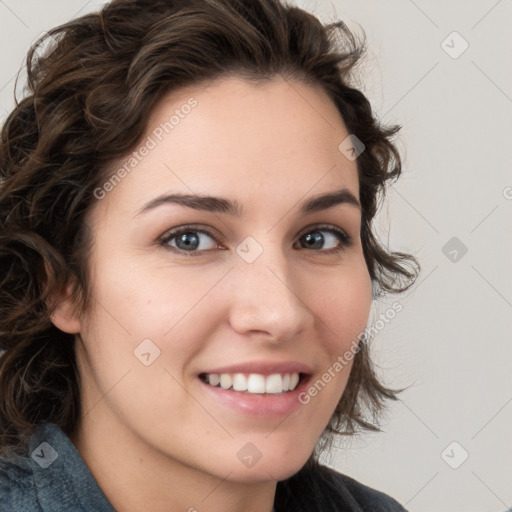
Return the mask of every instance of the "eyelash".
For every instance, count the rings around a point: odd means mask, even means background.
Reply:
[[[209,251],[210,250],[196,251],[184,251],[168,245],[171,240],[180,235],[191,232],[205,234],[212,238],[218,245],[220,243],[215,235],[208,230],[198,228],[193,225],[186,225],[165,234],[159,240],[159,245],[165,249],[175,253],[193,257]],[[353,245],[352,237],[342,230],[329,225],[317,225],[319,226],[310,227],[299,235],[299,239],[305,235],[312,232],[319,231],[327,232],[335,236],[341,242],[336,248],[327,250],[312,250],[326,255],[338,253]]]

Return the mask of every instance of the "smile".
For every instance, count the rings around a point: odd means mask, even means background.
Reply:
[[[243,393],[252,394],[277,394],[289,392],[295,390],[301,378],[301,374],[295,372],[291,373],[277,373],[266,375],[256,373],[244,374],[244,373],[200,374],[199,376],[202,381],[214,387],[219,387],[225,390],[231,390]]]

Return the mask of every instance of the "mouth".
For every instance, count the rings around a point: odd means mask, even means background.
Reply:
[[[241,394],[250,395],[279,395],[291,393],[297,389],[308,378],[308,374],[300,372],[290,372],[288,373],[274,373],[270,374],[250,373],[203,373],[199,374],[200,380],[211,387],[234,391]]]
[[[285,417],[302,406],[300,396],[304,392],[313,376],[313,370],[309,365],[296,361],[260,361],[242,362],[228,366],[212,368],[197,374],[198,379],[207,399],[212,401],[213,407],[220,406],[224,411],[228,410],[240,417],[240,415],[263,421]]]

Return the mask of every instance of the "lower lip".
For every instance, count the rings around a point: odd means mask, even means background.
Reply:
[[[303,377],[296,388],[292,391],[287,392],[280,394],[252,394],[235,391],[231,389],[228,390],[218,387],[211,386],[200,379],[198,379],[208,393],[223,404],[239,412],[252,417],[280,417],[288,415],[300,406],[299,395],[307,386],[310,376]]]

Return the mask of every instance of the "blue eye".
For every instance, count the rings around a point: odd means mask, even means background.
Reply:
[[[159,244],[170,251],[187,256],[199,256],[203,252],[217,248],[219,243],[216,237],[210,231],[203,229],[199,229],[193,226],[184,226],[166,234],[159,240]],[[310,249],[323,254],[330,254],[342,251],[353,244],[352,238],[346,233],[340,229],[329,226],[316,226],[318,227],[310,228],[299,237],[299,242],[303,241],[302,248]],[[325,249],[325,244],[332,246]],[[321,233],[328,233],[326,236]],[[211,242],[206,241],[209,238]]]
[[[328,254],[341,251],[344,249],[353,245],[352,238],[346,233],[340,229],[329,226],[320,226],[312,229],[310,228],[305,234],[301,236],[299,240],[304,240],[307,248],[312,249],[321,248],[319,245],[323,246],[324,243],[329,242],[333,242],[334,246],[321,251]],[[320,233],[328,233],[327,237]],[[338,245],[335,244],[337,240]]]
[[[176,252],[189,253],[185,255],[197,255],[193,252],[201,252],[207,249],[215,248],[217,242],[215,238],[212,234],[205,230],[195,228],[186,226],[186,227],[173,231],[169,233],[161,239],[161,244],[171,250],[176,250]],[[203,247],[209,244],[204,242],[199,234],[204,235],[214,240],[216,242],[210,247]],[[172,240],[176,240],[175,245],[169,245]]]

